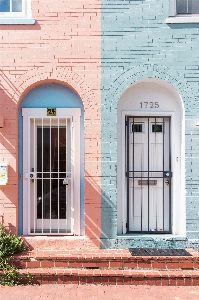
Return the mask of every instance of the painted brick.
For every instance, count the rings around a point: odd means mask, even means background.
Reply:
[[[127,248],[133,245],[137,247],[193,247],[199,250],[199,225],[198,220],[199,194],[198,177],[199,155],[198,130],[195,125],[199,114],[199,109],[198,105],[199,95],[198,87],[199,75],[198,37],[199,33],[197,25],[190,26],[186,24],[172,25],[165,24],[165,20],[168,16],[168,1],[163,0],[133,1],[97,0],[75,1],[67,0],[58,4],[51,0],[45,3],[32,0],[32,14],[36,21],[35,25],[0,25],[0,29],[2,33],[0,72],[1,85],[0,94],[0,104],[2,113],[5,118],[5,127],[0,130],[0,160],[9,163],[10,171],[9,183],[5,188],[0,187],[0,192],[3,191],[1,199],[5,225],[14,231],[18,233],[18,219],[21,227],[18,203],[23,195],[18,196],[21,188],[18,176],[18,127],[17,111],[26,94],[39,84],[51,81],[62,83],[73,88],[80,97],[84,106],[85,134],[85,168],[84,197],[83,202],[84,210],[81,214],[81,222],[85,223],[82,227],[82,233],[95,242],[96,246],[107,248],[112,247]],[[186,221],[187,239],[179,241],[175,239],[153,238],[149,241],[144,238],[137,239],[133,237],[125,240],[118,235],[117,160],[117,107],[120,96],[130,85],[142,78],[157,78],[165,81],[174,87],[182,98],[185,110],[185,133],[186,205]],[[169,264],[168,269],[175,266]]]
[[[197,48],[194,33],[198,36],[198,31],[190,30],[189,25],[180,25],[174,25],[168,26],[165,22],[168,12],[168,1],[147,1],[131,1],[122,7],[122,1],[118,1],[117,6],[114,6],[115,1],[102,0],[102,85],[103,89],[102,94],[102,156],[106,156],[106,160],[102,164],[102,182],[108,176],[111,181],[115,176],[109,172],[107,163],[111,158],[112,152],[117,152],[117,145],[113,144],[117,137],[117,133],[108,128],[110,123],[114,124],[117,117],[117,107],[118,101],[122,93],[134,82],[142,78],[154,77],[168,81],[174,86],[184,99],[187,134],[186,145],[186,157],[190,156],[190,148],[194,149],[195,165],[198,160],[199,154],[198,148],[195,141],[191,141],[188,129],[190,122],[188,121],[190,112],[192,112],[192,119],[195,125],[198,114],[198,101],[199,97],[197,85],[198,79],[198,59]],[[123,242],[122,238],[117,238],[117,247],[131,246],[131,242],[138,247],[171,247],[171,244],[155,238],[150,244],[144,240],[136,241],[133,236],[132,240]],[[186,186],[187,193],[193,201],[194,197],[193,191],[198,191],[198,185],[194,186],[193,179],[197,181],[197,168],[190,168],[193,162],[192,156],[191,159],[186,161],[186,175],[187,179],[191,176],[190,184]],[[187,223],[187,231],[192,231],[192,238],[198,239],[197,230],[198,224],[196,210],[191,212],[194,203],[186,205]],[[107,221],[102,223],[102,230],[105,236],[110,234],[110,230],[107,225],[118,227],[112,222],[111,215],[102,210],[102,219]],[[102,199],[103,207],[108,201],[110,188],[101,185],[106,194],[106,198],[102,195]],[[176,76],[169,80],[168,71],[172,73],[179,72],[181,76],[177,83]],[[172,242],[174,247],[187,247],[191,241],[183,243]],[[153,70],[152,64],[157,66],[156,70],[161,69],[164,65],[167,75],[163,75],[163,70],[159,73]],[[112,202],[116,205],[118,201],[116,192],[111,195]],[[108,248],[115,243],[110,242],[105,244]],[[188,88],[193,97],[189,97],[186,91]],[[108,146],[110,142],[114,145],[110,151]],[[191,55],[189,60],[185,59],[188,52]],[[139,68],[143,68],[143,73],[139,75]],[[131,74],[127,83],[127,73]],[[117,188],[117,183],[112,181],[113,185]],[[112,229],[112,239],[114,239],[114,230]],[[187,86],[182,90],[182,85]],[[190,128],[195,128],[193,124]],[[194,47],[191,47],[193,41]],[[198,199],[196,205],[198,208]],[[194,96],[197,100],[195,103]]]
[[[52,78],[70,86],[79,94],[85,106],[85,118],[89,125],[96,124],[95,129],[99,134],[99,142],[93,146],[99,150],[93,150],[93,155],[99,155],[100,151],[100,76],[100,6],[98,1],[85,1],[83,6],[81,1],[75,1],[75,5],[72,1],[59,2],[56,6],[52,0],[45,5],[36,1],[32,0],[32,14],[36,21],[35,25],[0,25],[0,28],[3,33],[2,38],[5,43],[1,43],[1,81],[3,88],[1,91],[1,100],[6,99],[4,107],[5,126],[1,132],[6,140],[10,143],[0,146],[0,158],[4,157],[4,160],[10,164],[9,158],[2,151],[6,148],[8,155],[18,143],[17,138],[17,127],[18,121],[15,114],[24,95],[37,84],[52,77]],[[18,220],[18,207],[16,207],[15,212],[12,216],[4,210],[4,218],[6,225],[12,219],[13,231],[18,231],[17,226]],[[13,174],[12,182],[16,184],[15,192],[11,188],[12,194],[6,196],[12,202],[17,198],[18,192],[18,181],[17,176]],[[97,187],[100,183],[100,161],[96,161],[92,168],[91,173],[95,175],[97,182]],[[11,167],[16,170],[18,157],[16,151],[12,154],[14,159]],[[94,107],[98,106],[98,115],[90,111],[91,102]],[[85,210],[89,211],[93,204],[84,202],[86,203]],[[86,135],[91,133],[93,125],[85,131]],[[86,170],[89,170],[89,162],[85,161]],[[67,80],[64,75],[69,71],[73,73],[69,74]],[[94,231],[99,238],[100,232],[94,228]],[[43,68],[46,72],[38,72],[38,68]],[[88,237],[91,233],[87,230],[88,226],[85,226]],[[98,206],[98,214],[100,217],[100,210]],[[101,223],[98,219],[98,227]],[[15,139],[10,136],[10,132]],[[48,69],[50,73],[46,73]]]

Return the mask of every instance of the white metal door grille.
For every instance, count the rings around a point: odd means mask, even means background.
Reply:
[[[28,168],[29,172],[26,175],[28,182],[29,214],[30,218],[29,228],[29,232],[33,234],[71,234],[73,229],[73,213],[72,209],[73,205],[73,154],[72,147],[73,143],[72,138],[72,118],[55,117],[39,118],[29,117],[29,127],[30,137],[28,151]]]

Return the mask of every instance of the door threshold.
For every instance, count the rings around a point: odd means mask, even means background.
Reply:
[[[154,239],[158,238],[165,239],[179,239],[177,238],[182,239],[187,239],[185,235],[181,235],[167,234],[139,234],[127,233],[125,234],[117,235],[117,238],[122,238],[126,239],[133,238],[149,238]]]
[[[49,239],[47,240],[52,239],[54,240],[59,239],[89,239],[86,236],[82,235],[79,236],[75,235],[22,235],[22,238],[29,239],[39,239],[43,240],[44,239]]]

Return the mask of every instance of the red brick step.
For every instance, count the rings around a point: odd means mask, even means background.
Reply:
[[[21,274],[24,278],[24,283],[26,283],[25,275],[28,271],[33,277],[33,283],[36,284],[101,284],[101,285],[105,284],[126,285],[124,284],[135,285],[156,285],[161,286],[165,285],[170,286],[199,286],[199,271],[173,271],[137,270],[111,270],[103,269],[99,270],[77,269],[59,269],[53,268],[49,269],[45,268],[43,269],[39,268],[31,269],[21,269]]]
[[[35,284],[65,283],[84,284],[92,283],[95,284],[129,284],[136,285],[140,284],[151,285],[174,285],[178,286],[183,285],[199,285],[199,253],[190,249],[189,251],[193,256],[170,256],[166,257],[160,256],[131,256],[128,250],[104,250],[82,251],[67,251],[30,251],[14,257],[12,263],[19,267],[22,275],[28,272],[33,276],[33,280]]]

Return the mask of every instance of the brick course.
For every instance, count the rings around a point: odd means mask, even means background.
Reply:
[[[5,127],[0,130],[0,137],[1,141],[0,152],[0,160],[9,164],[9,183],[4,187],[0,187],[2,193],[1,202],[1,212],[4,216],[5,225],[14,232],[18,232],[18,209],[17,205],[18,199],[18,154],[17,150],[18,140],[18,123],[17,110],[24,96],[33,88],[45,82],[54,82],[61,83],[70,87],[80,96],[85,108],[85,182],[88,176],[92,178],[95,186],[100,190],[100,142],[101,138],[100,127],[100,116],[101,112],[100,97],[100,55],[100,21],[101,15],[100,8],[100,4],[98,0],[90,1],[70,1],[66,0],[56,3],[50,0],[47,4],[40,1],[32,0],[32,16],[36,21],[34,25],[0,25],[0,29],[2,36],[0,47],[0,63],[1,67],[0,86],[0,98],[1,114],[5,119]],[[85,189],[85,210],[86,214],[93,223],[100,227],[100,217],[96,219],[92,212],[92,203],[87,201],[88,193]],[[92,229],[95,232],[94,237],[98,243],[100,233],[95,226],[89,231],[89,225],[85,224],[86,233],[91,239],[93,236]],[[100,206],[96,206],[96,215],[100,216]],[[94,162],[91,166],[89,158],[92,155]],[[93,124],[95,124],[95,136],[93,136]],[[100,201],[99,196],[95,198],[96,203]],[[94,188],[93,195],[97,195]]]

